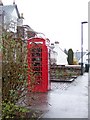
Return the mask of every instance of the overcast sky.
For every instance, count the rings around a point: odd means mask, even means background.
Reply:
[[[71,48],[75,51],[77,50],[81,50],[81,21],[88,21],[88,1],[90,0],[15,0],[16,5],[17,4],[19,11],[19,12],[24,14],[24,24],[26,24],[32,27],[35,31],[44,33],[47,38],[49,38],[51,43],[56,42],[54,41],[59,41],[60,45],[60,47],[64,50],[65,47],[68,51],[68,49]],[[84,24],[83,27],[83,36],[84,46],[84,50],[88,49],[88,24]],[[13,3],[13,0],[2,0],[5,6]]]

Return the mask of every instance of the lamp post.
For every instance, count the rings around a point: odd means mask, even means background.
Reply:
[[[89,23],[86,21],[82,22],[81,23],[81,75],[83,75],[83,24]]]

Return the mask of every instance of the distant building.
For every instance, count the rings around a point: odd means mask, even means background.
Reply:
[[[22,26],[23,22],[23,17],[19,15],[21,14],[19,12],[17,6],[14,1],[12,5],[3,5],[3,3],[1,4],[0,5],[2,8],[3,17],[3,21],[2,21],[4,25],[4,29],[8,31],[16,32],[17,30],[18,23],[19,24],[21,24]]]
[[[83,62],[85,68],[85,64],[88,64],[88,52],[85,52],[84,56],[83,54]],[[79,63],[80,65],[81,61],[82,57],[81,59],[80,57]]]
[[[59,42],[57,40],[55,43],[50,46],[53,47],[53,50],[51,54],[51,59],[54,59],[56,64],[59,65],[67,65],[68,64],[67,60],[67,56],[64,52],[59,46]]]
[[[58,53],[53,49],[55,48],[54,43],[51,43],[50,49],[51,49],[50,55],[51,61],[51,65],[57,64],[57,57]]]
[[[36,33],[29,25],[23,25],[23,19],[24,21],[23,13],[20,14],[17,6],[14,1],[12,5],[3,5],[2,1],[0,0],[0,17],[2,17],[1,22],[0,20],[2,27],[3,25],[3,30],[6,30],[8,32],[13,32],[15,36],[16,39],[18,36],[22,36],[24,38],[22,39],[27,39],[31,37],[33,37],[37,34]]]
[[[90,67],[90,52],[87,53],[88,57],[88,61]]]
[[[74,56],[77,60],[79,62],[81,58],[81,52],[80,51],[76,51],[75,53],[74,51]],[[83,57],[86,53],[87,52],[83,52]]]

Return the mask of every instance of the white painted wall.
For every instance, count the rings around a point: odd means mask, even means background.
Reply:
[[[60,46],[59,43],[60,42],[55,42],[54,47],[53,51],[54,50],[56,53],[57,51],[57,56],[56,60],[57,58],[56,63],[58,65],[67,65],[68,64],[67,60],[67,56],[64,52],[59,46]]]
[[[51,64],[57,64],[57,55],[58,55],[56,51],[52,50],[51,49],[50,56],[51,60]]]

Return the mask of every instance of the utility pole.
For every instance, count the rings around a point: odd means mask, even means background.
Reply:
[[[81,75],[83,75],[83,24],[89,23],[86,21],[82,22],[81,23]]]

